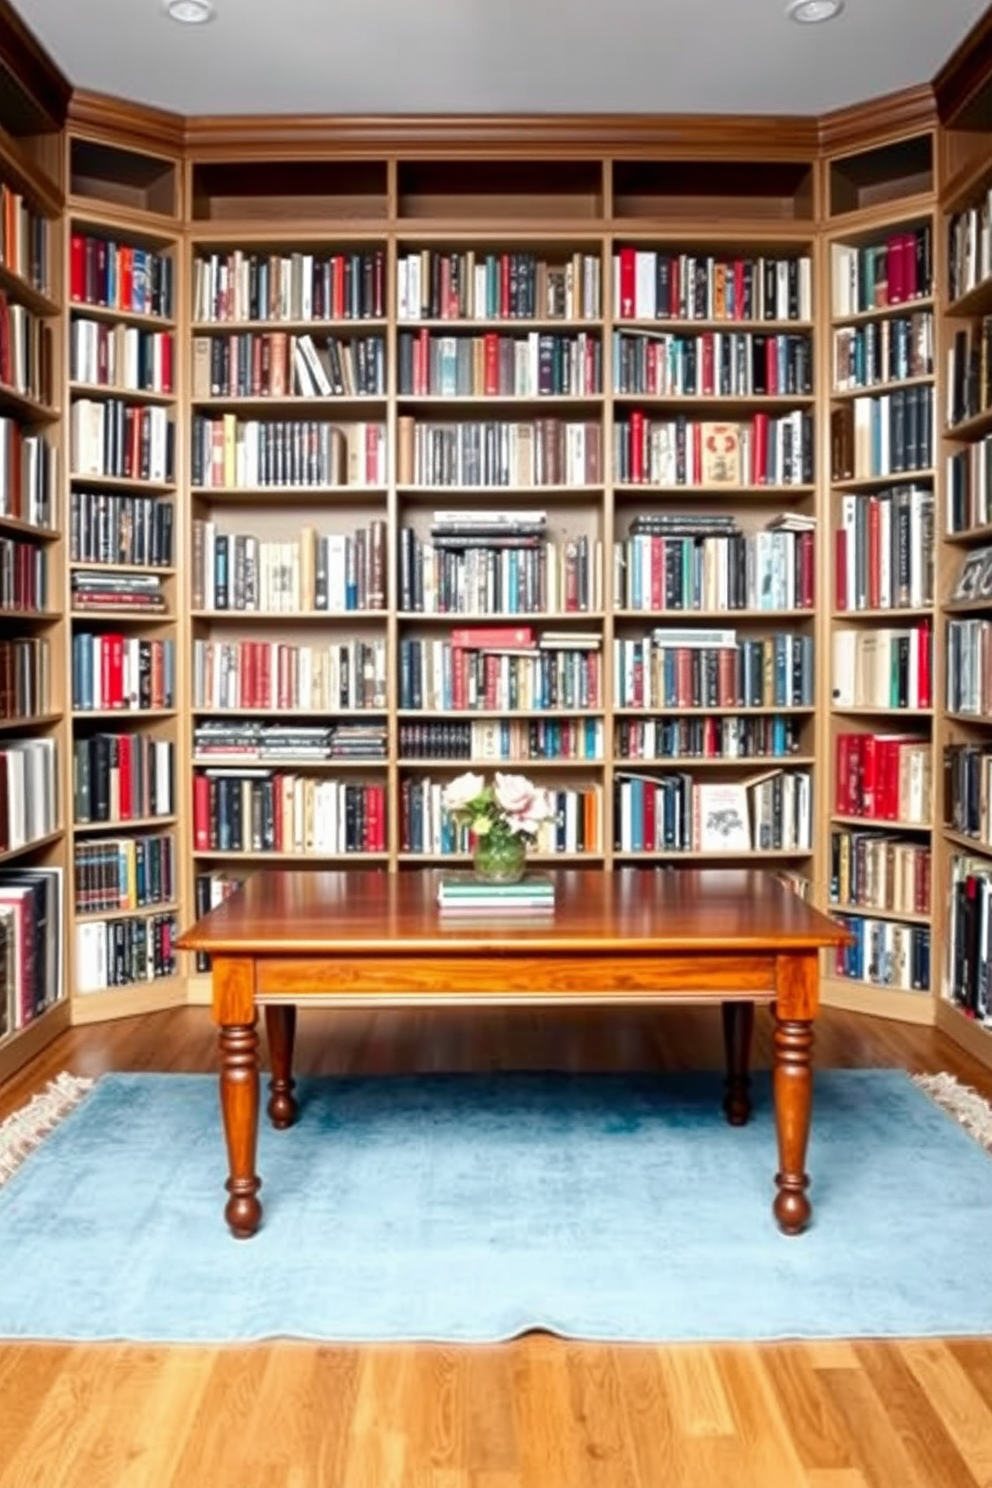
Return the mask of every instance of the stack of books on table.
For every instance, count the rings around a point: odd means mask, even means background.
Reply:
[[[550,876],[532,873],[515,883],[496,883],[484,881],[469,871],[462,874],[445,874],[438,886],[438,904],[442,914],[473,916],[483,918],[507,915],[521,916],[548,915],[554,910],[554,883]]]

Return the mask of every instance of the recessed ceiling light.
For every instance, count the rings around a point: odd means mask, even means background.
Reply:
[[[202,25],[212,20],[215,14],[213,0],[164,0],[164,10],[168,17],[181,24],[194,25]]]
[[[840,15],[844,8],[844,0],[790,0],[786,7],[786,14],[793,20],[802,24],[814,24],[829,21]]]

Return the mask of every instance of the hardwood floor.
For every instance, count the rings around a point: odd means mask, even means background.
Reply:
[[[946,1488],[992,1488],[992,1340],[703,1347],[622,1347],[576,1344],[536,1335],[496,1348],[395,1347],[339,1348],[288,1343],[227,1349],[0,1345],[0,1488],[413,1488]],[[666,1068],[721,1064],[719,1016],[699,1009],[667,1009],[616,1020],[593,1013],[326,1014],[301,1018],[298,1067],[310,1073],[501,1067]],[[0,1090],[0,1119],[62,1069],[92,1076],[112,1069],[213,1070],[214,1032],[206,1009],[185,1010],[69,1032]],[[818,1063],[951,1071],[992,1098],[992,1075],[935,1032],[827,1012],[820,1023]],[[766,1018],[760,1017],[756,1064],[769,1060]],[[0,1285],[10,1285],[16,1273],[0,1259]]]

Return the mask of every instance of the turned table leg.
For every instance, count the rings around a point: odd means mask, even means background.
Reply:
[[[807,1194],[809,1178],[805,1168],[812,1109],[814,1020],[818,1008],[819,968],[816,952],[779,955],[776,966],[776,999],[771,1009],[775,1020],[773,1082],[779,1166],[773,1212],[783,1233],[797,1235],[809,1225],[813,1208]]]
[[[298,1103],[294,1094],[295,1086],[292,1070],[297,1012],[296,1004],[270,1004],[265,1007],[266,1030],[271,1064],[270,1094],[267,1109],[272,1125],[278,1129],[284,1129],[294,1125],[298,1117]]]
[[[250,1024],[221,1026],[219,1039],[221,1060],[220,1079],[220,1098],[229,1169],[226,1186],[229,1196],[225,1209],[227,1223],[236,1238],[248,1238],[256,1233],[260,1223],[262,1211],[257,1195],[262,1184],[256,1170],[259,1098],[258,1035],[254,1021]]]
[[[730,1124],[736,1126],[746,1125],[751,1113],[750,1081],[750,1052],[754,1021],[754,1003],[749,1001],[725,1001],[722,1005],[723,1030],[726,1061],[726,1076],[723,1109]]]

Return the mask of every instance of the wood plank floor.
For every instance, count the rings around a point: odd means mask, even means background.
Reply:
[[[227,1349],[0,1345],[0,1488],[351,1488],[861,1488],[992,1488],[992,1340],[664,1348],[592,1346],[530,1336],[498,1348],[393,1347],[339,1348],[288,1343]],[[301,1020],[299,1069],[310,1072],[550,1067],[657,1069],[720,1065],[719,1017],[703,1009],[668,1009],[617,1020],[592,1012],[538,1013],[310,1014]],[[111,1069],[212,1070],[215,1035],[203,1008],[67,1032],[35,1063],[0,1088],[0,1119],[60,1070],[95,1075]],[[820,1023],[819,1064],[951,1071],[992,1098],[992,1077],[936,1032],[827,1012]],[[759,1015],[758,1064],[768,1062],[767,1019]],[[12,1257],[2,1257],[0,1284],[10,1284]]]

